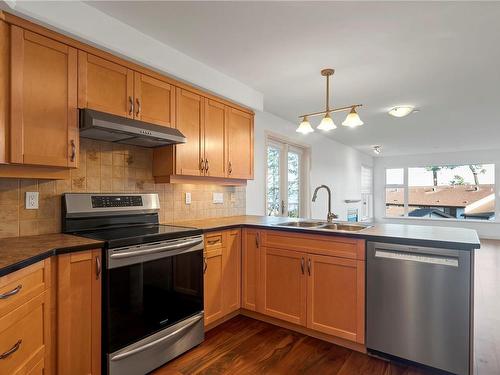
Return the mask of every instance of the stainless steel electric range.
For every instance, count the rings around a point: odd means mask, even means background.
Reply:
[[[103,371],[111,375],[142,375],[151,371],[202,342],[204,338],[203,313],[203,233],[198,229],[159,224],[159,199],[157,194],[105,194],[71,193],[63,195],[63,232],[104,241],[103,304]]]

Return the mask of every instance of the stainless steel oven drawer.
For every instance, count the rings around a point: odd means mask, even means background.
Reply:
[[[167,362],[201,343],[204,339],[204,334],[203,311],[201,313],[186,319],[166,329],[156,333],[115,352],[108,355],[108,375],[143,375],[161,366]]]

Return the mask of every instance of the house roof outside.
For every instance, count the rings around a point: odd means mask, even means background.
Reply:
[[[489,219],[495,215],[495,194],[494,185],[488,184],[482,185],[465,185],[443,186],[409,187],[408,198],[410,207],[423,207],[415,210],[410,210],[409,216],[420,217],[431,215],[436,215],[442,217],[453,217],[431,207],[443,207],[464,208],[463,217],[468,218]],[[386,195],[387,214],[393,216],[401,216],[404,211],[404,188],[387,188]]]

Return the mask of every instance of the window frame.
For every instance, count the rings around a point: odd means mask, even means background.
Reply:
[[[374,167],[368,165],[362,164],[360,169],[361,173],[361,182],[360,186],[361,196],[361,208],[359,218],[360,221],[372,221],[374,218]],[[370,171],[370,184],[369,189],[364,189],[363,181],[363,177],[364,169]],[[368,207],[366,209],[363,207],[365,204],[365,199],[366,197]],[[367,215],[363,214],[367,211]]]
[[[410,220],[437,221],[464,223],[484,223],[497,224],[500,222],[497,218],[498,208],[500,204],[498,197],[497,182],[498,177],[497,177],[500,170],[500,164],[493,162],[486,161],[482,162],[469,163],[465,162],[451,163],[429,163],[429,165],[419,166],[414,165],[401,167],[402,166],[384,166],[384,214],[382,218],[392,220]],[[494,171],[495,175],[494,179],[495,203],[495,220],[468,219],[448,218],[414,217],[408,216],[409,210],[409,168],[425,168],[430,165],[448,166],[453,165],[461,166],[469,164],[490,164],[494,165]],[[404,189],[404,216],[389,216],[386,214],[387,194],[387,188],[400,188]],[[386,172],[391,169],[403,169],[404,175],[403,184],[387,184]]]
[[[300,154],[299,173],[299,204],[298,217],[303,218],[309,218],[310,206],[307,198],[309,194],[310,164],[310,148],[308,145],[300,144],[283,136],[266,131],[265,138],[265,149],[264,166],[265,174],[264,205],[264,212],[267,217],[268,211],[268,150],[269,146],[273,146],[281,150],[280,165],[280,200],[284,202],[284,213],[276,217],[288,217],[288,193],[284,197],[282,192],[286,192],[288,188],[288,151]],[[283,177],[283,168],[285,168],[286,172]]]

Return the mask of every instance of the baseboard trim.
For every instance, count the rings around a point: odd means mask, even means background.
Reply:
[[[287,322],[252,311],[244,309],[239,309],[210,324],[205,327],[205,332],[206,332],[239,315],[245,316],[271,324],[280,327],[288,329],[309,336],[359,352],[363,353],[367,352],[365,345],[360,344],[326,334]]]

